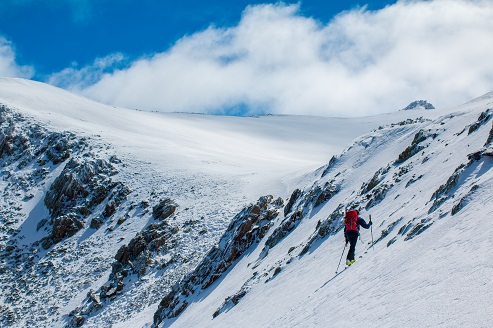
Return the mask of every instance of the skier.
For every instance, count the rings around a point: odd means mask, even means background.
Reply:
[[[369,229],[372,224],[371,217],[368,223],[360,217],[358,210],[351,210],[347,212],[345,218],[345,227],[344,231],[346,246],[349,241],[350,247],[348,252],[347,257],[346,265],[348,266],[352,265],[355,261],[355,249],[359,235],[359,227],[361,226],[366,229]]]

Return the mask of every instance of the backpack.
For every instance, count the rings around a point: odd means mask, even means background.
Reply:
[[[345,227],[346,231],[358,231],[358,212],[355,210],[350,210],[346,212],[345,221]]]

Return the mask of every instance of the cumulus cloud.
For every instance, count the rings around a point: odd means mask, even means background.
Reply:
[[[31,78],[34,74],[34,69],[29,66],[21,66],[16,63],[16,58],[15,51],[11,42],[4,38],[0,36],[0,77],[14,77]]]
[[[61,71],[51,75],[48,79],[47,82],[54,85],[77,92],[94,84],[101,80],[105,75],[113,71],[118,67],[125,64],[127,59],[122,53],[115,53],[102,58],[96,58],[92,64],[79,69],[77,63],[73,63],[73,67],[66,68]]]
[[[493,2],[486,0],[434,0],[430,1],[402,1],[377,11],[369,11],[363,8],[342,13],[326,24],[301,14],[299,5],[259,5],[246,8],[238,25],[226,28],[210,27],[206,30],[183,38],[167,51],[134,61],[128,67],[97,75],[97,81],[88,84],[73,71],[74,81],[70,82],[70,74],[65,74],[65,85],[87,96],[109,104],[151,110],[241,114],[271,113],[356,116],[388,112],[402,108],[414,99],[426,99],[440,107],[452,106],[493,90]],[[84,75],[85,67],[79,72]]]

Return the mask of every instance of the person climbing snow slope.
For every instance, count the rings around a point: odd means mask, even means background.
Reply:
[[[368,230],[372,224],[371,217],[368,223],[359,216],[359,212],[356,210],[350,210],[346,212],[345,219],[345,227],[344,231],[346,246],[349,241],[350,247],[347,256],[346,265],[349,266],[355,262],[355,250],[357,242],[359,235],[359,228],[360,226]]]

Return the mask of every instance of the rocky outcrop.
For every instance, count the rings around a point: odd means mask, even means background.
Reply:
[[[430,201],[434,201],[429,211],[430,214],[435,211],[439,207],[448,199],[448,195],[452,189],[456,187],[458,183],[460,174],[473,162],[471,161],[467,164],[463,164],[456,168],[453,174],[448,178],[447,182],[439,187],[433,194]]]
[[[425,148],[424,146],[420,145],[420,144],[428,138],[428,135],[422,130],[419,131],[419,132],[415,134],[414,138],[410,146],[409,146],[399,155],[397,160],[395,161],[396,165],[404,162]]]
[[[296,201],[298,201],[302,194],[302,192],[300,189],[296,189],[291,195],[284,209],[284,215],[286,216],[291,212]]]
[[[274,247],[284,238],[292,231],[293,231],[299,222],[303,217],[302,211],[296,211],[291,214],[288,218],[284,220],[281,224],[269,237],[266,242],[266,246],[270,248]]]
[[[368,193],[370,191],[376,187],[383,180],[390,169],[390,165],[386,165],[388,166],[382,168],[377,171],[369,181],[363,184],[360,191],[360,195]]]
[[[104,219],[114,214],[117,209],[131,191],[122,182],[113,182],[111,178],[119,171],[107,160],[95,158],[91,153],[80,157],[70,159],[62,172],[55,180],[45,197],[45,205],[50,210],[52,230],[50,234],[41,241],[43,247],[48,248],[64,239],[73,235],[84,226],[85,218],[93,213],[100,204],[107,199],[108,201],[101,215],[92,219],[89,227],[97,229],[103,224]]]
[[[151,224],[144,230],[140,232],[126,245],[124,245],[120,248],[115,256],[115,260],[119,262],[122,265],[129,265],[133,267],[132,261],[133,262],[138,259],[141,254],[147,252],[156,252],[160,250],[163,245],[165,245],[168,240],[170,240],[172,235],[178,232],[178,228],[169,225],[165,222]]]
[[[333,180],[325,183],[323,187],[317,186],[315,189],[315,198],[314,207],[316,207],[326,202],[332,198],[333,196],[339,192],[339,187],[335,185],[334,181]]]
[[[100,204],[108,195],[111,189],[115,187],[112,183],[110,176],[117,173],[116,169],[107,161],[102,159],[83,158],[77,159],[72,158],[67,164],[62,172],[52,185],[45,198],[45,204],[50,211],[51,216],[54,217],[72,212],[79,206],[91,209]]]
[[[164,220],[171,216],[175,211],[177,207],[177,204],[172,200],[168,198],[165,199],[160,201],[158,205],[154,206],[152,214],[154,219],[160,220]]]
[[[174,241],[173,236],[177,234],[179,230],[177,227],[169,225],[166,221],[160,221],[150,225],[131,239],[129,243],[120,247],[114,257],[116,261],[112,263],[112,271],[108,281],[96,291],[91,291],[81,306],[72,311],[71,318],[79,317],[84,319],[96,311],[104,307],[107,303],[115,300],[127,284],[131,284],[138,279],[132,279],[136,275],[139,277],[145,275],[149,264],[152,262],[152,258],[159,252],[166,252]],[[72,321],[72,326],[77,326],[73,320]],[[174,205],[174,201],[170,200]]]
[[[492,128],[490,130],[489,135],[486,142],[485,141],[484,147],[486,147],[490,146],[493,142],[493,125],[492,123]]]
[[[488,109],[487,111],[481,113],[479,117],[478,116],[478,120],[469,126],[468,135],[478,130],[481,126],[485,124],[491,119],[493,115],[493,111],[492,109]]]
[[[303,218],[314,208],[328,201],[339,192],[339,187],[336,185],[334,180],[326,182],[322,187],[316,183],[310,190],[306,192],[296,189],[292,194],[287,205],[284,209],[285,214],[285,218],[266,240],[265,246],[261,253],[261,257],[265,257],[270,249],[275,247],[278,243],[291,233],[300,223]]]
[[[430,103],[425,100],[418,100],[411,102],[409,105],[402,109],[403,110],[412,110],[423,109],[428,110],[435,109],[435,107]]]
[[[187,307],[190,301],[188,297],[194,293],[197,289],[205,289],[212,285],[218,279],[254,244],[259,242],[267,233],[273,223],[274,218],[278,216],[281,201],[273,201],[273,196],[263,196],[255,203],[242,210],[233,220],[219,242],[205,257],[195,270],[179,283],[173,287],[171,292],[163,298],[154,317],[154,324],[157,325],[164,320],[176,317]]]

